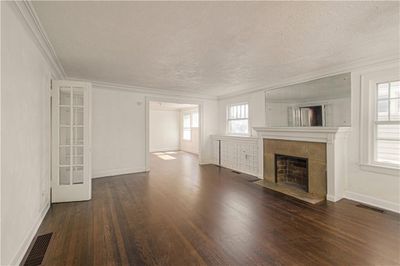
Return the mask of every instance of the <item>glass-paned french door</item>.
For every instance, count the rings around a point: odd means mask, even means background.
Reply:
[[[91,198],[91,189],[90,136],[90,115],[91,85],[88,83],[62,80],[52,81],[52,185],[52,202],[58,202],[88,200]]]

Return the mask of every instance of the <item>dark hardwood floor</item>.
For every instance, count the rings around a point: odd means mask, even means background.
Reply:
[[[211,165],[197,166],[197,156],[181,152],[169,155],[177,159],[163,160],[152,154],[151,172],[103,178],[93,180],[93,197],[91,201],[85,202],[53,204],[37,234],[54,233],[44,260],[44,265],[321,265],[399,265],[400,229],[399,215],[391,213],[381,213],[357,207],[357,203],[347,200],[315,206],[309,205],[261,187],[251,182],[256,178]]]

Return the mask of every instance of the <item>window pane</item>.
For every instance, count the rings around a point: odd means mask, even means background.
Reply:
[[[383,84],[378,84],[378,99],[387,99],[389,96],[389,84],[387,83],[381,83]]]
[[[388,163],[399,164],[400,162],[400,141],[377,140],[377,151],[376,158],[378,162],[383,162]]]
[[[395,81],[397,82],[391,82],[390,85],[390,98],[399,98],[400,96],[400,81]]]
[[[377,106],[378,111],[377,114],[377,120],[379,121],[388,120],[388,101],[386,100],[379,100]]]
[[[183,140],[191,140],[191,129],[184,129],[183,132]]]
[[[234,134],[247,134],[248,132],[248,120],[233,120],[229,121],[229,126],[228,124],[229,129],[229,133]]]
[[[192,127],[194,128],[198,128],[199,124],[199,119],[198,112],[194,112],[193,114],[192,112]]]
[[[390,100],[390,119],[391,121],[400,120],[400,99],[394,99]]]
[[[400,142],[400,124],[396,124],[392,125],[388,124],[390,125],[377,125],[377,139],[388,139],[399,140]]]
[[[236,113],[236,106],[233,106],[229,107],[229,118],[235,118],[236,114],[235,111]]]
[[[190,114],[188,113],[186,114],[184,114],[183,117],[183,127],[186,128],[190,128],[191,126],[190,118]]]
[[[228,118],[229,119],[243,119],[248,118],[248,104],[241,104],[237,105],[232,105],[229,107]]]

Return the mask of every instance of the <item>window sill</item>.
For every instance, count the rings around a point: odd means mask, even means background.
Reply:
[[[363,163],[365,164],[360,164],[360,169],[365,171],[377,173],[382,174],[397,176],[400,176],[400,168],[393,167],[387,166],[378,165],[374,164],[367,164]]]

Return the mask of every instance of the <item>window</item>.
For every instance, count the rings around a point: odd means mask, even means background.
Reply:
[[[233,104],[228,107],[228,116],[227,120],[228,134],[239,135],[245,135],[249,134],[248,108],[248,103],[243,103],[245,104]]]
[[[198,128],[199,126],[199,119],[198,112],[192,112],[192,128]]]
[[[400,81],[388,82],[378,83],[376,87],[376,107],[374,129],[374,160],[378,163],[400,165]]]
[[[183,113],[183,140],[191,140],[191,113],[189,112],[185,112],[187,113]]]
[[[382,67],[378,69],[373,69],[360,75],[360,129],[359,133],[360,147],[359,160],[360,158],[360,169],[371,172],[396,176],[398,176],[400,165],[400,108],[399,104],[400,92],[400,75],[397,64]]]

